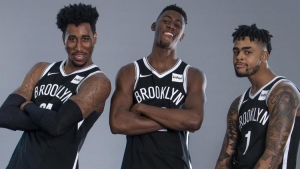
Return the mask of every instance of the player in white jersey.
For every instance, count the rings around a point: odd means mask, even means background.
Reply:
[[[235,72],[238,77],[247,77],[251,83],[251,86],[245,93],[234,100],[229,110],[227,118],[227,129],[222,148],[215,169],[296,169],[296,164],[297,151],[299,143],[299,118],[300,112],[299,108],[300,104],[300,100],[299,92],[295,85],[290,81],[273,73],[268,64],[268,60],[271,52],[271,39],[272,35],[266,30],[257,28],[255,24],[250,26],[244,25],[239,26],[232,35],[234,44],[233,51],[233,61]]]

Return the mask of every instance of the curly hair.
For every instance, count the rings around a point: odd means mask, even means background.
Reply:
[[[167,6],[166,6],[159,15],[158,17],[163,13],[166,11],[171,10],[173,10],[180,13],[183,17],[185,21],[185,24],[187,24],[187,15],[185,11],[180,7],[175,4]]]
[[[237,40],[244,40],[244,39],[246,36],[250,38],[250,41],[258,40],[258,41],[263,43],[266,47],[269,54],[270,54],[272,49],[271,42],[271,37],[273,37],[268,31],[264,29],[260,29],[256,27],[256,24],[252,24],[251,26],[245,25],[241,25],[237,28],[234,30],[236,31],[232,34],[233,40],[234,43]]]
[[[79,4],[75,4],[67,6],[63,7],[65,8],[60,9],[59,13],[58,13],[56,18],[57,20],[56,24],[59,29],[65,34],[66,29],[69,23],[70,24],[74,24],[77,26],[82,23],[89,23],[91,27],[93,33],[97,32],[96,31],[96,23],[98,19],[99,15],[97,11],[96,7],[92,7],[91,5],[87,5],[80,3]]]

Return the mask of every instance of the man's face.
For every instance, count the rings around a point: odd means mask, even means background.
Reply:
[[[256,40],[251,42],[249,37],[245,37],[245,39],[243,40],[236,40],[234,44],[233,53],[233,61],[235,72],[237,77],[248,77],[255,74],[256,73],[260,70],[260,67],[262,60],[264,52],[266,52],[262,44]]]
[[[175,48],[179,40],[182,40],[184,36],[183,31],[184,33],[185,24],[183,16],[180,13],[173,10],[168,10],[161,14],[157,20],[152,26],[152,30],[155,30],[155,43],[159,45],[160,47],[165,48]]]
[[[74,24],[70,24],[68,25],[64,36],[63,37],[65,48],[68,54],[68,62],[72,64],[72,66],[77,67],[84,67],[90,65],[92,62],[91,58],[94,46],[96,42],[97,38],[96,32],[94,35],[93,33],[89,23],[82,23],[77,26]]]

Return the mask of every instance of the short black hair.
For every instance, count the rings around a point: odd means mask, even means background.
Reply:
[[[257,40],[265,44],[268,52],[270,54],[272,49],[271,42],[271,37],[273,37],[268,31],[264,29],[260,29],[256,27],[256,24],[252,24],[251,26],[244,25],[240,25],[239,27],[234,30],[236,31],[232,34],[233,40],[234,43],[236,40],[240,40],[241,38],[243,41],[246,36],[250,38],[250,41],[254,41]]]
[[[57,20],[56,24],[61,31],[62,31],[64,35],[68,24],[74,24],[77,26],[82,23],[89,23],[91,27],[93,33],[97,32],[96,31],[96,23],[98,19],[99,15],[97,11],[96,7],[92,7],[91,5],[87,5],[80,3],[79,4],[75,4],[67,6],[63,7],[65,8],[60,9],[59,13],[58,13],[56,18]]]
[[[187,16],[185,11],[180,7],[175,4],[171,4],[173,5],[166,6],[161,12],[158,17],[160,17],[160,15],[166,11],[171,10],[173,10],[180,13],[183,17],[185,21],[185,24],[187,24]]]

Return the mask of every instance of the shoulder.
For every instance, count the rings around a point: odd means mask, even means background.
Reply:
[[[279,82],[272,90],[269,95],[268,102],[269,103],[275,103],[282,99],[288,101],[288,102],[292,101],[299,105],[299,98],[300,100],[299,92],[297,88],[291,81],[287,80],[282,80],[284,81]]]
[[[40,73],[41,73],[52,63],[44,62],[39,62],[37,63],[31,68],[31,72]]]
[[[188,71],[188,75],[194,77],[204,79],[202,80],[206,79],[205,73],[197,68],[190,66],[189,65]]]
[[[135,75],[135,67],[134,63],[131,63],[126,65],[122,67],[121,67],[117,74],[117,79],[116,79],[117,81],[122,79],[126,79],[130,80],[134,79]]]
[[[206,76],[204,72],[194,67],[191,67],[191,65],[188,69],[188,86],[193,85],[197,85],[197,86],[201,85],[205,90],[207,82],[206,80]]]
[[[111,84],[111,83],[108,77],[103,73],[96,73],[85,80],[82,85],[95,86],[95,85],[98,86],[102,86],[106,88],[110,88]]]

